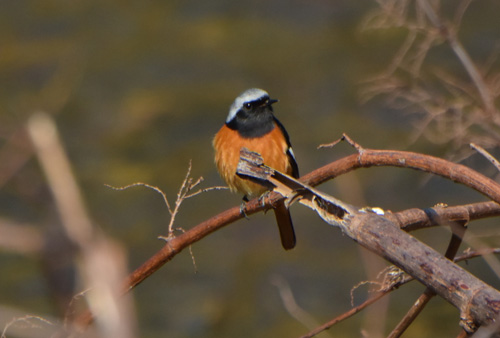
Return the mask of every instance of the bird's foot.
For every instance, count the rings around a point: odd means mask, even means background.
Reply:
[[[248,201],[248,199],[245,195],[243,198],[243,200],[240,206],[240,214],[243,215],[244,218],[249,219],[248,214],[247,216],[245,209],[246,211],[246,205]]]
[[[261,206],[264,207],[266,204],[266,199],[270,199],[269,198],[271,191],[267,191],[265,192],[259,196],[258,200]]]

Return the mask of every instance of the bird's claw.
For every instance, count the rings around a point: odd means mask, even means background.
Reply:
[[[245,200],[241,203],[240,208],[240,214],[244,216],[243,217],[247,219],[248,220],[249,218],[245,211],[246,207],[246,203],[247,203]]]
[[[271,192],[272,191],[267,191],[260,195],[260,197],[258,199],[259,202],[262,207],[264,207],[266,204],[266,199],[268,199]]]

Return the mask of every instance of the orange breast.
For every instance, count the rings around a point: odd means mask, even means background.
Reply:
[[[224,125],[216,135],[213,141],[213,145],[215,150],[215,162],[220,175],[228,185],[232,191],[237,191],[249,197],[255,197],[265,192],[266,188],[261,185],[239,177],[236,173],[237,166],[239,159],[240,148],[245,147],[252,151],[260,153],[263,158],[265,164],[279,171],[289,174],[293,171],[286,153],[288,148],[286,140],[279,127],[277,126],[270,132],[262,137],[252,138],[242,138],[235,129],[233,130]]]

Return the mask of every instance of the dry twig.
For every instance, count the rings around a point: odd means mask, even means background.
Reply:
[[[450,19],[440,16],[441,1],[430,1],[426,0],[410,1],[376,0],[380,7],[365,20],[363,29],[379,29],[396,28],[403,32],[406,36],[399,49],[394,55],[384,71],[379,75],[367,80],[361,94],[362,100],[368,100],[378,95],[384,95],[392,107],[419,115],[410,143],[423,136],[432,142],[440,144],[447,143],[452,146],[456,157],[466,157],[463,145],[473,142],[487,148],[496,147],[500,142],[498,131],[500,120],[495,103],[500,94],[498,82],[499,72],[493,65],[498,58],[498,49],[494,48],[489,59],[485,61],[483,67],[478,67],[462,44],[458,36],[458,31],[472,0],[456,1],[455,10]],[[449,65],[431,64],[427,57],[436,46],[446,44],[456,57],[468,78],[460,78],[461,69],[450,69]]]
[[[24,323],[31,327],[41,329],[40,323],[46,325],[50,326],[54,326],[55,324],[47,319],[40,316],[32,315],[24,315],[26,316],[18,317],[14,318],[5,325],[2,332],[0,337],[3,338],[7,338],[7,332],[11,327],[15,325],[19,325],[19,323]]]
[[[314,318],[301,307],[297,304],[294,296],[289,284],[287,282],[282,276],[277,275],[273,275],[271,281],[278,289],[281,299],[285,308],[290,315],[296,320],[302,324],[309,329],[313,329],[319,325]]]
[[[480,146],[473,143],[472,144],[471,142],[470,147],[475,150],[482,155],[495,166],[498,171],[500,171],[500,165],[499,161],[495,159],[492,155],[483,148]]]

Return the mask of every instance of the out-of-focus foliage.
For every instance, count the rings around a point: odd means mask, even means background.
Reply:
[[[344,131],[365,147],[407,149],[443,156],[450,150],[449,144],[434,145],[422,137],[412,144],[413,123],[418,117],[387,106],[381,97],[361,104],[360,92],[367,80],[384,71],[405,38],[404,29],[366,30],[364,25],[377,6],[376,2],[362,1],[152,1],[15,0],[0,3],[0,216],[37,227],[52,241],[44,256],[24,256],[5,251],[0,254],[0,305],[9,305],[30,313],[61,317],[62,305],[56,301],[80,290],[71,277],[72,257],[58,245],[58,220],[46,183],[22,134],[27,118],[39,109],[54,115],[94,221],[110,236],[119,241],[129,253],[130,269],[134,269],[163,245],[156,237],[167,233],[168,213],[160,196],[148,189],[111,190],[103,184],[121,186],[140,181],[159,186],[173,202],[191,159],[194,177],[203,176],[205,187],[223,184],[214,169],[211,139],[223,122],[233,98],[248,87],[261,87],[280,100],[274,110],[289,132],[302,174],[353,151],[343,144],[329,150],[316,150],[317,144],[335,141]],[[134,290],[141,337],[294,337],[308,330],[287,313],[271,278],[277,274],[289,282],[298,303],[320,323],[350,308],[350,288],[368,276],[358,247],[308,211],[294,206],[292,210],[298,238],[297,248],[290,252],[282,251],[272,215],[257,215],[232,225],[194,245],[195,269],[187,250]],[[352,204],[364,204],[397,210],[412,207],[428,207],[437,203],[462,204],[483,199],[475,193],[435,178],[430,185],[421,174],[397,169],[381,168],[361,171],[325,184],[320,188]],[[495,49],[500,33],[497,17],[499,2],[491,0],[473,2],[464,15],[459,37],[478,65],[484,64]],[[217,190],[186,200],[176,220],[176,226],[186,229],[226,208],[240,204],[240,196]],[[408,337],[436,336],[458,332],[456,310],[442,301],[435,301],[408,333]],[[385,330],[392,328],[423,288],[415,283],[395,292],[389,305]],[[468,80],[460,64],[443,44],[427,62],[446,66],[464,81]],[[359,336],[360,327],[367,325],[362,314],[334,328],[334,336]],[[442,251],[449,238],[447,231],[434,229],[418,235]],[[477,155],[467,162],[491,176],[495,173]],[[479,261],[473,264],[489,283],[499,285]],[[366,287],[354,292],[355,303],[366,297]],[[0,318],[1,326],[11,318]]]

